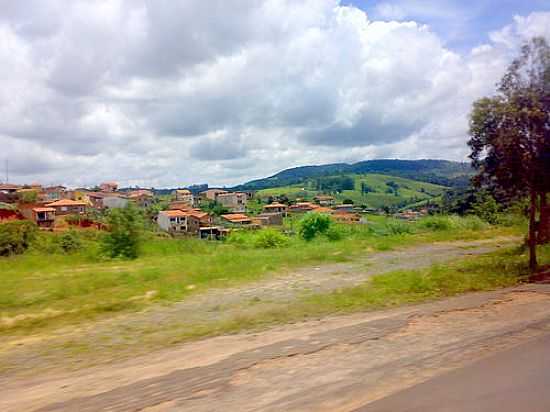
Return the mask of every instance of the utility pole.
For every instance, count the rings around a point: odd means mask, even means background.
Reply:
[[[6,180],[5,183],[8,183],[9,181],[9,162],[7,158],[5,161]]]

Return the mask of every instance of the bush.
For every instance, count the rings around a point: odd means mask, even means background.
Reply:
[[[56,238],[57,243],[62,251],[65,253],[72,253],[77,251],[82,248],[82,242],[79,235],[76,231],[72,230],[68,230]]]
[[[408,234],[412,234],[414,231],[413,227],[409,223],[397,220],[392,220],[387,222],[385,226],[387,233],[394,235]]]
[[[487,224],[477,216],[460,217],[455,215],[449,216],[431,216],[421,219],[418,224],[423,228],[435,231],[445,231],[462,229],[465,230],[481,230],[487,227]]]
[[[272,229],[265,229],[258,232],[254,238],[253,243],[254,247],[259,248],[273,248],[282,247],[287,245],[289,241],[288,237],[276,230]]]
[[[110,231],[103,239],[102,249],[105,254],[111,257],[115,257],[136,258],[139,253],[139,246],[143,229],[143,219],[136,207],[130,204],[126,208],[120,209],[114,209],[110,210],[106,220]]]
[[[29,245],[35,237],[37,232],[37,227],[33,222],[27,221],[12,221],[0,224],[0,255],[5,256],[7,255],[23,253],[29,246]]]
[[[325,234],[329,229],[331,227],[332,221],[330,217],[326,215],[318,213],[312,212],[314,213],[307,213],[306,215],[300,222],[299,232],[301,237],[307,241],[311,240],[320,234]]]
[[[331,241],[338,241],[344,238],[344,231],[339,227],[335,225],[332,225],[326,232],[327,239]]]

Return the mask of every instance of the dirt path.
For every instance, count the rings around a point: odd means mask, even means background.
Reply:
[[[447,371],[467,365],[476,360],[529,341],[550,332],[550,285],[529,285],[497,291],[467,295],[438,302],[393,310],[328,318],[324,320],[280,327],[257,334],[245,334],[208,339],[117,364],[98,367],[75,373],[41,376],[3,383],[0,410],[8,412],[15,411],[207,411],[219,410],[260,411],[350,411]]]
[[[147,353],[168,345],[173,341],[181,341],[180,334],[196,329],[199,335],[202,327],[211,329],[222,322],[237,321],[270,311],[283,309],[290,303],[310,293],[326,292],[340,288],[357,285],[367,280],[371,275],[404,269],[415,269],[460,258],[491,252],[501,247],[510,246],[517,242],[517,238],[498,238],[485,240],[419,245],[393,251],[370,253],[354,261],[308,268],[272,276],[261,281],[229,288],[211,289],[205,293],[192,295],[188,299],[169,306],[159,305],[142,312],[123,315],[74,327],[68,327],[44,334],[21,338],[6,339],[0,351],[0,363],[5,371],[0,377],[0,383],[17,375],[33,375],[37,370],[54,369],[75,369]]]

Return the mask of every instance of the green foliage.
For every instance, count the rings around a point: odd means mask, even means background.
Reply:
[[[64,232],[56,238],[58,244],[61,250],[65,253],[73,253],[82,249],[83,245],[82,241],[78,233],[74,230],[69,230]]]
[[[17,193],[19,200],[23,203],[34,203],[37,201],[38,197],[38,192],[35,190],[25,190]]]
[[[346,176],[333,176],[329,177],[321,177],[316,180],[316,190],[323,192],[335,193],[334,192],[340,193],[345,190],[354,190],[354,186],[355,184],[353,178]]]
[[[443,215],[436,216],[429,216],[421,219],[418,223],[419,227],[433,231],[469,230],[473,230],[473,231],[485,229],[489,225],[476,216],[461,217],[454,215],[449,216]]]
[[[472,206],[472,213],[491,224],[495,224],[499,223],[501,208],[495,199],[492,195],[486,192],[482,192],[476,195],[476,199]]]
[[[37,228],[35,224],[29,221],[11,221],[0,224],[0,256],[23,253],[29,246],[35,237],[37,232]]]
[[[391,219],[386,224],[386,229],[389,234],[395,235],[410,234],[414,233],[414,228],[410,223],[402,221],[395,219]]]
[[[318,213],[312,212],[306,214],[300,222],[299,231],[301,237],[307,241],[311,240],[320,234],[325,234],[329,229],[332,223],[330,216]]]
[[[210,200],[201,203],[200,208],[204,211],[210,214],[217,216],[221,216],[221,215],[229,213],[229,209],[228,209],[216,201]]]
[[[331,241],[339,241],[343,239],[346,235],[346,234],[342,227],[338,225],[331,225],[325,234],[328,240]]]
[[[355,202],[351,199],[348,198],[344,199],[342,203],[348,205],[353,205],[354,203]]]
[[[281,232],[274,229],[263,229],[258,232],[255,237],[253,243],[255,248],[261,248],[265,249],[270,248],[284,247],[284,246],[288,245],[289,241],[288,237],[281,233]]]
[[[109,229],[109,233],[103,237],[103,250],[106,255],[110,257],[121,257],[133,259],[137,257],[139,253],[139,248],[141,236],[143,229],[143,220],[139,210],[130,204],[126,208],[120,209],[111,209],[107,217],[107,222]]]

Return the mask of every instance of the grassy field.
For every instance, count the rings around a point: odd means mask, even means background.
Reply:
[[[353,200],[355,204],[376,208],[387,206],[410,204],[431,199],[436,199],[444,192],[445,187],[429,183],[391,176],[376,174],[366,174],[362,175],[350,175],[354,180],[354,190],[345,190],[341,193],[336,194],[335,197],[340,201],[347,199]],[[288,186],[265,189],[258,192],[258,197],[265,198],[271,196],[285,195],[292,199],[298,198],[311,199],[319,193],[314,187],[314,181],[310,181],[300,185]],[[387,182],[393,182],[400,186],[396,193],[387,193],[388,187]],[[366,184],[372,191],[365,193],[361,193],[361,183]]]
[[[323,237],[310,242],[303,241],[297,236],[290,236],[284,247],[269,249],[255,247],[254,237],[262,232],[246,234],[237,242],[209,242],[196,239],[175,239],[149,234],[144,241],[141,256],[134,260],[115,260],[98,257],[99,244],[94,234],[82,234],[85,248],[73,254],[63,254],[50,247],[52,234],[43,234],[35,246],[23,255],[0,259],[0,333],[20,333],[42,328],[82,322],[100,316],[108,316],[117,312],[138,310],[153,303],[172,302],[214,286],[220,287],[253,281],[275,272],[327,262],[345,261],[371,250],[386,250],[416,243],[464,239],[477,239],[518,233],[518,227],[491,227],[477,220],[453,217],[429,218],[410,224],[383,217],[372,217],[368,225],[338,226],[342,240],[331,241]],[[297,223],[290,222],[289,229]]]

